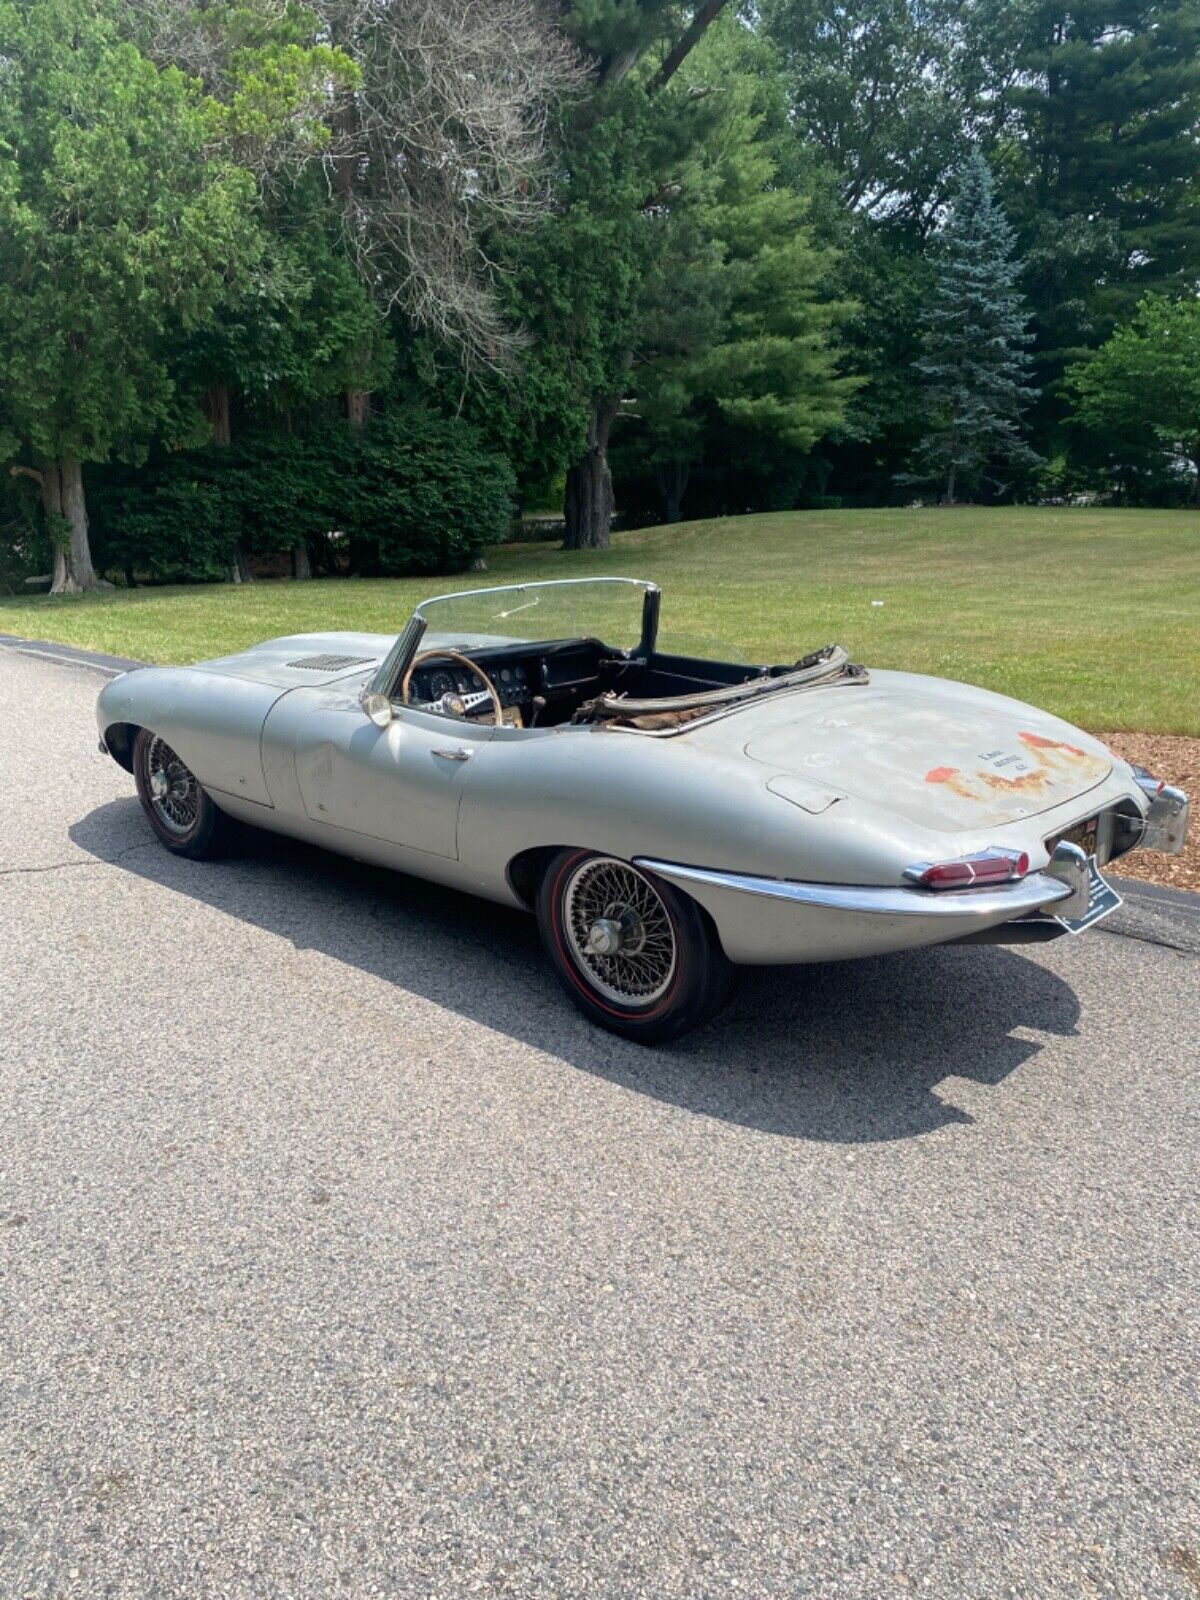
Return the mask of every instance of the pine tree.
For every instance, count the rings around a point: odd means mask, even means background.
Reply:
[[[1058,380],[1064,363],[1106,339],[1116,324],[1127,320],[1146,291],[1186,293],[1195,280],[1200,241],[1200,210],[1195,201],[1200,167],[1200,8],[1191,0],[1036,0],[1023,21],[1012,102],[1025,159],[1012,162],[1011,215],[1028,262],[1027,287],[1039,308],[1037,358],[1049,386]],[[1002,0],[988,0],[998,26],[1010,7]]]
[[[1020,435],[1020,412],[1038,393],[1025,382],[1030,368],[1028,314],[1017,284],[1022,264],[1014,258],[1014,235],[995,196],[992,174],[982,154],[975,150],[959,172],[957,192],[941,237],[935,286],[921,319],[924,354],[914,365],[924,381],[932,418],[927,434],[917,453],[918,472],[908,475],[909,481],[943,480],[943,504],[953,504],[962,479],[977,479],[991,463],[1003,460],[1014,466],[1031,466],[1039,460]]]

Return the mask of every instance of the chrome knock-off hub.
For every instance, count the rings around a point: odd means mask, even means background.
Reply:
[[[588,934],[587,947],[592,953],[606,956],[616,954],[621,947],[622,939],[622,930],[618,921],[605,916],[593,922]]]

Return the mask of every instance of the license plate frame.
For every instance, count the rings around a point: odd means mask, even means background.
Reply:
[[[1075,935],[1084,932],[1119,908],[1123,903],[1122,897],[1102,875],[1096,857],[1093,853],[1088,858],[1089,884],[1089,902],[1087,911],[1079,918],[1053,917],[1069,934]]]

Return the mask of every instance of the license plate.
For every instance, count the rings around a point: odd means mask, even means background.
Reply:
[[[1075,844],[1088,856],[1095,857],[1098,852],[1099,817],[1097,816],[1073,826],[1046,843],[1051,854],[1056,843],[1064,841]]]
[[[1121,897],[1102,876],[1093,853],[1088,859],[1089,877],[1089,901],[1087,910],[1081,918],[1054,917],[1071,935],[1083,932],[1118,908],[1123,903]],[[1072,842],[1078,842],[1072,835],[1064,835]]]

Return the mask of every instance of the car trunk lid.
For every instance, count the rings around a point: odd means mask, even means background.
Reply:
[[[696,733],[714,740],[737,741],[746,756],[776,773],[792,774],[857,799],[880,805],[922,826],[960,832],[1002,825],[1049,810],[1099,785],[1112,770],[1111,756],[1100,743],[1056,718],[1015,701],[970,686],[907,674],[872,671],[870,682],[769,697]]]

